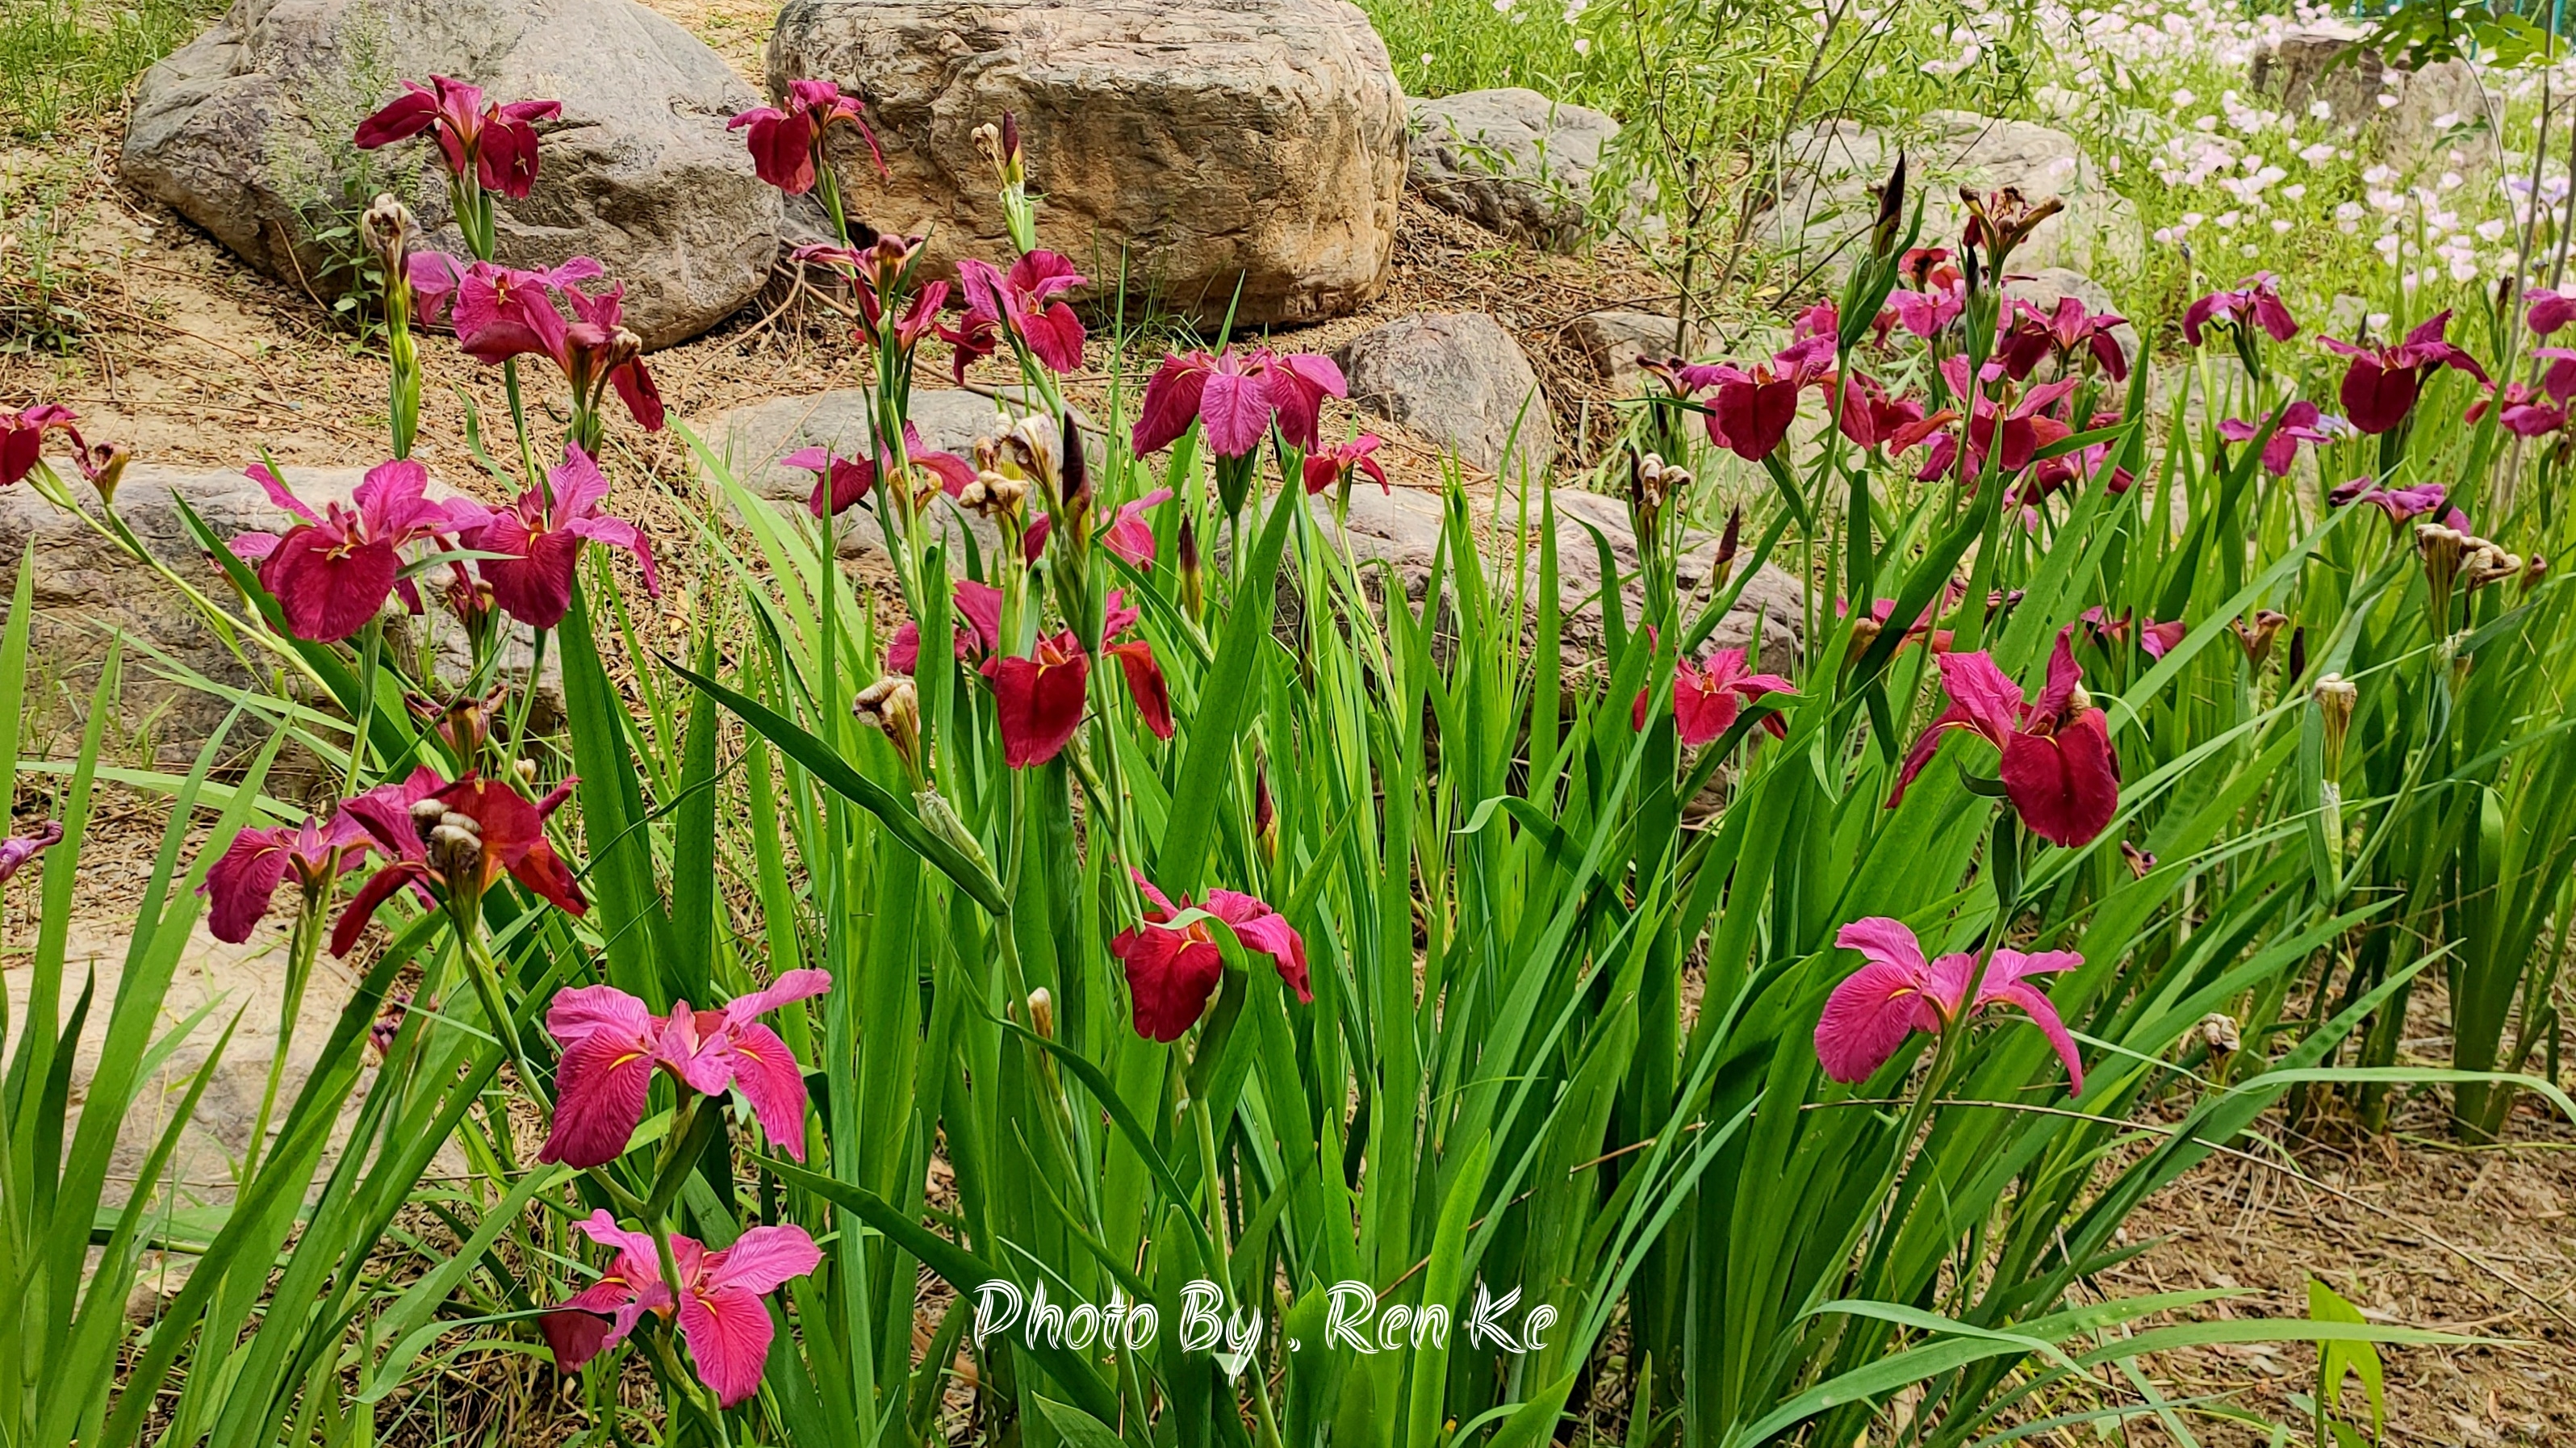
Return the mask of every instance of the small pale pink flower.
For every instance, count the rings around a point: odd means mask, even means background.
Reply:
[[[2072,1093],[2081,1094],[2083,1074],[2075,1043],[2050,999],[2029,983],[2031,977],[2070,970],[2083,963],[2074,951],[2025,952],[1999,948],[1993,951],[1971,1002],[1968,998],[1970,980],[1977,976],[1977,955],[1965,951],[1926,961],[1918,938],[1901,921],[1872,916],[1843,925],[1835,943],[1861,953],[1866,963],[1836,986],[1827,1001],[1814,1035],[1819,1060],[1829,1079],[1848,1084],[1865,1081],[1890,1060],[1916,1030],[1939,1034],[1960,1025],[1997,1002],[2021,1008],[2046,1036],[2069,1071]]]

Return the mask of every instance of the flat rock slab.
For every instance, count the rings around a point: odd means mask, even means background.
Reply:
[[[132,558],[88,524],[54,507],[28,485],[0,489],[0,574],[13,584],[15,562],[32,545],[36,572],[31,650],[38,669],[85,699],[113,640],[123,645],[122,726],[165,763],[184,766],[232,710],[229,700],[188,680],[190,674],[221,687],[295,688],[301,678],[267,662],[255,646],[244,645],[257,672],[231,650],[189,599],[157,570]],[[281,531],[295,522],[242,472],[196,470],[135,464],[124,470],[114,511],[162,564],[213,601],[239,614],[242,600],[199,547],[176,503],[182,497],[219,538],[256,530]],[[365,468],[282,468],[296,494],[317,510],[350,497]],[[462,679],[470,667],[462,630],[436,605],[416,623],[433,649],[442,678]],[[530,711],[540,725],[562,718],[560,670],[550,652]],[[524,630],[503,656],[503,676],[524,685],[528,652]],[[256,719],[237,721],[231,742],[245,755],[266,742]],[[76,496],[94,512],[98,501],[75,481]],[[56,467],[67,478],[77,478],[68,463]],[[431,496],[454,495],[434,482]]]
[[[1134,298],[1208,322],[1289,323],[1346,315],[1376,296],[1388,276],[1405,165],[1405,105],[1382,42],[1361,11],[1346,0],[788,0],[766,52],[772,95],[799,79],[824,78],[865,95],[890,175],[880,176],[853,135],[837,166],[850,214],[885,230],[930,234],[928,264],[942,269],[966,254],[999,260],[1010,255],[995,179],[971,132],[1016,113],[1034,193],[1043,193],[1039,241],[1073,258],[1101,289],[1126,276]]]
[[[393,190],[435,234],[428,244],[461,253],[462,239],[450,223],[444,172],[426,135],[374,153],[355,150],[350,138],[358,122],[401,92],[401,82],[443,74],[484,87],[488,100],[558,99],[563,115],[540,124],[539,175],[527,199],[496,198],[499,257],[517,266],[550,267],[576,254],[596,257],[626,288],[626,321],[651,348],[683,341],[725,319],[759,292],[779,248],[779,196],[754,176],[745,144],[726,122],[760,100],[705,44],[632,0],[238,0],[213,28],[148,71],[138,84],[120,166],[124,182],[177,210],[271,277],[328,294],[343,284],[348,243],[321,240],[380,190]]]
[[[1604,147],[1619,133],[1618,122],[1600,111],[1555,101],[1535,90],[1506,87],[1411,101],[1408,184],[1433,205],[1474,221],[1490,230],[1547,250],[1566,252],[1578,248],[1590,230],[1589,210]]]
[[[1516,339],[1492,316],[1482,313],[1451,313],[1406,317],[1353,337],[1333,354],[1347,377],[1350,401],[1372,415],[1402,425],[1454,453],[1471,468],[1512,477],[1537,476],[1552,463],[1558,450],[1553,418],[1532,367]]]
[[[2070,135],[2044,126],[1953,111],[1933,111],[1906,133],[1875,131],[1845,120],[1809,128],[1787,139],[1788,174],[1779,203],[1757,223],[1757,240],[1839,278],[1865,252],[1867,231],[1876,213],[1876,194],[1903,149],[1909,162],[1909,206],[1924,203],[1920,245],[1956,247],[1966,213],[1957,196],[1963,184],[1981,193],[2011,185],[2033,202],[2052,195],[2064,199],[2065,209],[2042,223],[2009,260],[2014,270],[2062,267],[2085,271],[2112,260],[2133,260],[2143,247],[2134,209],[2108,187],[2104,170]]]

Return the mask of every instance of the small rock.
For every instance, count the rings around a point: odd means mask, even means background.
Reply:
[[[1554,101],[1535,90],[1507,87],[1412,101],[1407,183],[1435,206],[1473,220],[1488,229],[1547,250],[1566,252],[1576,249],[1588,234],[1594,177],[1604,148],[1619,130],[1618,123],[1602,112]]]
[[[2327,19],[2296,26],[2255,56],[2250,75],[2252,90],[2274,96],[2284,112],[2304,118],[2320,100],[2329,107],[2329,119],[2356,135],[2374,126],[2380,153],[2403,171],[2430,164],[2453,144],[2455,129],[2484,127],[2492,115],[2476,71],[2466,60],[2453,58],[2415,70],[2384,60],[2378,51],[2362,47],[2359,55],[2338,65],[2338,58],[2364,44],[2370,31],[2349,22]],[[2485,145],[2465,147],[2471,162],[2482,162],[2493,154]],[[2396,97],[2396,105],[2384,108],[2378,101],[2383,93]]]
[[[189,600],[165,578],[25,486],[0,490],[0,574],[14,584],[14,563],[33,542],[36,616],[30,646],[42,668],[85,697],[113,637],[125,643],[119,719],[165,763],[185,764],[229,714],[232,705],[220,695],[165,676],[159,659],[225,687],[292,686],[301,678],[277,669],[253,648],[256,673],[231,651]],[[114,510],[158,561],[221,606],[239,609],[239,600],[221,571],[206,559],[176,504],[182,497],[219,538],[254,530],[278,531],[294,523],[257,484],[238,471],[200,471],[134,463],[125,470]],[[318,510],[349,497],[365,469],[283,468],[297,495]],[[435,602],[419,624],[440,648],[443,677],[459,678],[466,672],[460,632]],[[550,652],[530,707],[533,725],[562,718],[560,663]],[[503,678],[524,685],[529,651],[523,639],[502,657]],[[231,742],[246,754],[266,741],[255,718],[236,722]],[[433,483],[431,497],[454,496],[454,490]],[[81,489],[78,500],[95,510],[96,499]]]
[[[2101,167],[2066,133],[2029,122],[1996,119],[1959,111],[1927,112],[1913,133],[1875,132],[1847,119],[1809,128],[1787,141],[1788,174],[1779,203],[1757,223],[1756,239],[1839,278],[1863,252],[1877,205],[1875,190],[1888,177],[1901,147],[1909,159],[1909,209],[1920,200],[1924,218],[1918,245],[1956,247],[1966,213],[1957,196],[1962,185],[1981,193],[2009,185],[2030,199],[2062,197],[2065,209],[2041,223],[2008,263],[2021,272],[2061,266],[2085,271],[2100,262],[2133,261],[2143,249],[2134,209],[2108,187]]]
[[[865,93],[890,176],[881,176],[855,141],[839,158],[849,211],[884,229],[930,235],[928,265],[943,269],[961,256],[1008,257],[1007,235],[988,161],[970,137],[976,127],[1017,113],[1033,193],[1044,194],[1040,239],[1079,264],[1098,284],[1126,276],[1138,295],[1203,321],[1270,324],[1346,315],[1376,296],[1388,276],[1405,165],[1405,108],[1383,44],[1360,10],[1345,0],[1096,0],[792,0],[781,9],[766,57],[773,96],[797,79],[822,78]]]
[[[1517,341],[1491,316],[1481,312],[1406,317],[1354,337],[1334,354],[1348,380],[1350,401],[1373,415],[1404,425],[1454,452],[1469,466],[1504,475],[1534,475],[1545,470],[1556,456],[1556,439],[1552,416],[1533,369]]]
[[[1644,375],[1637,363],[1640,356],[1695,355],[1700,341],[1697,327],[1681,328],[1674,318],[1643,312],[1614,310],[1586,313],[1567,325],[1567,333],[1585,354],[1612,394],[1623,397],[1637,394]]]
[[[536,187],[525,200],[496,199],[499,258],[516,266],[551,266],[579,253],[597,258],[626,288],[625,320],[650,347],[668,346],[714,326],[759,292],[779,246],[778,194],[754,176],[743,140],[726,123],[759,99],[707,45],[632,0],[237,0],[221,22],[146,72],[138,84],[120,165],[123,181],[185,215],[266,274],[329,295],[345,285],[348,244],[320,239],[379,190],[395,191],[435,233],[429,244],[461,254],[462,238],[450,223],[444,172],[425,137],[372,153],[353,148],[356,124],[401,92],[400,82],[444,74],[482,86],[490,100],[553,99],[564,105],[560,118],[543,123]]]

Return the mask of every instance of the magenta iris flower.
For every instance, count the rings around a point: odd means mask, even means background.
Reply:
[[[1971,1003],[1967,990],[1978,965],[1975,953],[1954,953],[1927,962],[1916,935],[1899,920],[1873,916],[1845,924],[1835,937],[1838,946],[1860,952],[1867,963],[1836,986],[1825,1006],[1814,1036],[1820,1064],[1831,1079],[1848,1084],[1866,1080],[1888,1061],[1915,1031],[1939,1033],[1961,1024],[1998,1001],[2021,1008],[2044,1033],[2068,1069],[2073,1093],[2082,1092],[2082,1068],[2075,1044],[2051,1000],[2028,982],[2031,977],[2073,969],[2084,962],[2072,951],[2025,952],[1998,948],[1993,952]]]
[[[1678,741],[1685,747],[1699,747],[1714,741],[1736,722],[1743,705],[1773,693],[1795,693],[1795,684],[1780,675],[1752,672],[1743,648],[1726,648],[1711,654],[1703,665],[1686,658],[1676,661],[1673,691],[1673,706]],[[1641,689],[1632,706],[1632,727],[1642,729],[1647,718],[1648,694]],[[1786,738],[1786,725],[1776,711],[1764,715],[1760,723],[1776,737]]]
[[[1943,735],[1954,728],[1976,733],[2001,751],[2000,774],[2006,797],[2032,832],[2053,843],[2072,848],[2089,842],[2107,826],[2118,807],[2118,763],[2102,712],[2084,694],[2066,630],[2061,630],[2050,659],[2047,685],[2034,701],[1982,651],[1938,654],[1937,662],[1950,703],[1923,734],[1905,760],[1889,804],[1893,808],[1936,751]]]
[[[649,1235],[620,1228],[604,1208],[574,1227],[616,1253],[607,1273],[539,1320],[561,1371],[574,1372],[630,1334],[647,1311],[668,1317],[674,1310],[700,1379],[727,1409],[752,1398],[762,1381],[774,1328],[763,1297],[789,1280],[809,1274],[821,1262],[819,1249],[804,1229],[792,1224],[754,1227],[742,1233],[730,1247],[710,1251],[695,1239],[675,1234],[668,1239],[677,1285],[663,1278],[658,1243]]]
[[[64,829],[58,821],[48,821],[33,832],[0,839],[0,886],[4,884],[38,854],[64,839]]]
[[[802,1073],[782,1040],[757,1017],[790,1002],[820,995],[831,987],[831,976],[817,969],[789,970],[772,985],[713,1010],[692,1011],[683,1001],[667,1016],[654,1016],[643,1001],[610,985],[580,987],[559,992],[548,1009],[547,1030],[565,1047],[558,1073],[554,1122],[538,1159],[587,1169],[622,1156],[643,1114],[652,1074],[659,1068],[699,1094],[714,1096],[739,1086],[769,1141],[799,1162],[804,1159],[803,1126],[807,1095]]]
[[[2187,309],[2182,324],[2187,342],[2194,347],[2202,345],[2208,327],[2257,328],[2277,342],[2288,342],[2300,329],[2279,296],[2277,278],[2269,273],[2258,273],[2233,290],[2207,294],[2195,300]]]
[[[1347,397],[1347,380],[1332,359],[1316,354],[1277,354],[1266,349],[1244,350],[1230,347],[1215,355],[1202,351],[1167,355],[1148,383],[1131,436],[1132,449],[1141,456],[1167,446],[1186,432],[1193,421],[1201,422],[1210,451],[1222,458],[1241,458],[1256,449],[1274,421],[1289,444],[1305,452],[1316,451],[1322,397]]]
[[[472,549],[513,556],[477,560],[480,577],[491,586],[494,602],[519,622],[540,628],[554,628],[568,611],[575,569],[582,543],[592,541],[630,553],[639,561],[648,594],[658,597],[658,582],[649,540],[631,522],[599,514],[610,486],[588,454],[567,444],[564,464],[550,471],[551,505],[540,490],[523,491],[510,509],[493,513],[491,522],[461,539]]]
[[[485,525],[492,516],[484,506],[459,497],[433,503],[426,498],[428,472],[417,460],[380,463],[350,494],[354,510],[334,500],[319,514],[299,499],[263,464],[246,470],[276,504],[301,521],[283,535],[249,531],[231,539],[232,552],[246,561],[258,560],[260,583],[277,601],[291,633],[310,642],[338,642],[358,632],[400,587],[416,612],[418,596],[403,577],[403,550],[417,543]]]
[[[352,139],[359,149],[377,149],[435,128],[435,138],[450,173],[461,178],[472,170],[483,188],[517,199],[528,196],[537,173],[538,139],[532,123],[559,115],[560,102],[541,100],[485,105],[481,88],[442,76],[433,76],[431,86],[405,80],[403,94],[360,123]]]
[[[573,389],[578,409],[594,411],[606,390],[613,389],[638,423],[650,432],[662,429],[666,412],[657,387],[642,360],[640,341],[622,323],[623,282],[595,291],[584,285],[605,276],[595,259],[577,256],[548,271],[531,271],[478,261],[464,267],[442,253],[415,254],[406,269],[421,319],[430,323],[451,312],[460,347],[477,360],[492,366],[521,355],[541,355],[555,363]]]
[[[31,474],[41,459],[42,440],[48,432],[61,431],[71,436],[76,451],[86,451],[76,427],[77,415],[69,409],[55,404],[40,404],[19,411],[0,409],[0,486],[15,484]]]
[[[952,586],[953,613],[965,623],[955,630],[954,655],[961,661],[978,662],[998,647],[1002,596],[998,587],[970,579],[958,579]],[[888,642],[887,666],[890,672],[912,675],[918,666],[919,630],[917,622],[906,619]]]
[[[2480,383],[2491,385],[2481,366],[2468,352],[2444,339],[2451,312],[2445,311],[2422,323],[2397,344],[2365,345],[2321,337],[2322,346],[2351,359],[2339,389],[2339,398],[2355,429],[2372,436],[2390,431],[2406,418],[2418,399],[2422,385],[2439,369],[2447,367],[2465,372]]]
[[[2314,403],[2303,400],[2291,403],[2280,413],[2278,421],[2265,445],[2261,460],[2265,470],[2275,478],[2287,475],[2301,444],[2324,445],[2350,432],[2341,419],[2322,414]],[[2219,423],[2221,436],[2232,444],[2250,442],[2260,432],[2260,423],[2228,418]]]
[[[1111,942],[1110,951],[1122,963],[1131,992],[1137,1034],[1166,1044],[1177,1040],[1198,1021],[1223,974],[1222,952],[1204,920],[1176,929],[1166,927],[1190,902],[1177,906],[1140,874],[1135,879],[1148,904],[1143,924],[1121,931]],[[1215,888],[1194,907],[1227,923],[1247,950],[1268,955],[1284,982],[1306,1003],[1313,997],[1301,935],[1263,901],[1247,894]]]
[[[309,816],[297,827],[244,828],[208,870],[198,892],[210,900],[209,930],[217,939],[236,944],[246,942],[268,912],[275,892],[291,869],[307,895],[316,895],[339,875],[357,867],[372,844],[368,831],[358,818],[343,809],[326,822]]]
[[[350,809],[395,859],[371,877],[351,900],[334,927],[331,953],[345,958],[383,902],[401,890],[435,884],[447,890],[488,891],[505,873],[534,895],[577,917],[588,908],[578,883],[545,834],[545,822],[570,793],[576,781],[568,779],[540,800],[529,801],[507,785],[472,774],[425,795],[415,795],[425,772],[416,770],[411,781],[351,802]],[[465,866],[471,878],[452,878],[430,861],[402,800],[434,800],[471,822],[481,848]],[[403,812],[398,825],[394,813],[398,806]]]
[[[1079,371],[1086,333],[1081,321],[1059,294],[1083,285],[1086,280],[1063,255],[1043,249],[1026,253],[1013,262],[1007,273],[978,258],[961,259],[957,264],[959,286],[967,304],[961,331],[971,337],[988,336],[999,328],[1017,337],[1030,353],[1059,375]]]
[[[815,517],[838,516],[861,501],[876,484],[880,472],[891,465],[891,458],[882,455],[874,462],[841,456],[825,447],[807,447],[780,458],[780,466],[814,473],[817,479],[808,501],[809,512]],[[975,479],[974,467],[967,460],[953,453],[929,448],[915,426],[907,420],[903,430],[908,461],[939,479],[942,490],[953,498]]]
[[[1351,440],[1310,452],[1301,465],[1306,492],[1313,496],[1349,482],[1355,471],[1370,478],[1391,495],[1391,484],[1384,468],[1373,456],[1383,442],[1376,434],[1362,433]]]
[[[862,117],[861,99],[844,94],[830,81],[809,79],[790,82],[786,108],[756,107],[741,112],[728,123],[728,129],[748,129],[747,143],[759,179],[793,196],[811,191],[818,182],[817,163],[826,134],[832,125],[845,122],[858,130],[882,173],[885,164],[877,141]]]
[[[2359,503],[2377,507],[2386,514],[2395,526],[2442,509],[2448,492],[2446,485],[2437,482],[2394,488],[2382,485],[2375,477],[2364,475],[2337,486],[2328,492],[2327,503],[2339,507]],[[2446,525],[2465,530],[2469,524],[2464,513],[2450,508],[2443,520]]]

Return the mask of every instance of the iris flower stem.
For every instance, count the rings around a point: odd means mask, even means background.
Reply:
[[[304,995],[323,934],[322,925],[330,905],[331,886],[328,880],[318,888],[304,891],[302,908],[295,922],[283,992],[277,1039],[260,1106],[247,1144],[241,1182],[250,1181],[265,1152],[268,1130]]]

